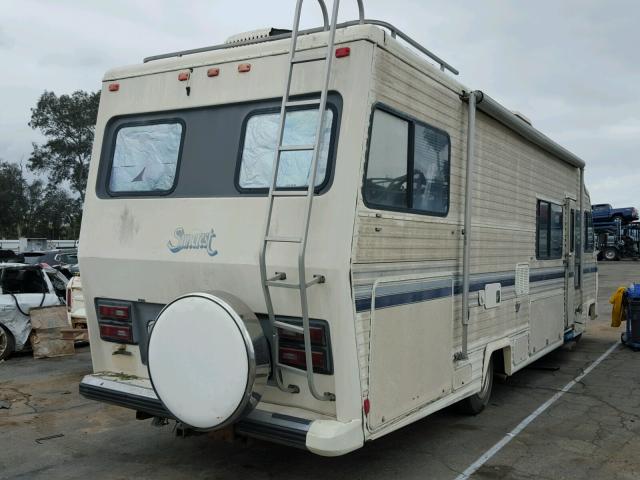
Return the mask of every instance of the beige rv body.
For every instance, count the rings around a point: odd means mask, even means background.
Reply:
[[[462,340],[462,277],[468,105],[460,98],[468,90],[377,27],[364,25],[338,29],[335,45],[350,48],[349,57],[334,59],[329,89],[341,102],[330,186],[313,200],[306,263],[309,275],[324,275],[327,281],[308,290],[310,317],[328,322],[333,374],[314,376],[319,391],[335,393],[335,401],[319,401],[310,394],[304,372],[283,371],[284,383],[299,386],[299,393],[284,392],[270,383],[256,410],[307,420],[304,447],[322,455],[340,455],[479,391],[491,356],[498,351],[506,374],[512,374],[563,343],[566,331],[579,336],[595,309],[597,281],[596,263],[592,253],[581,253],[582,276],[578,289],[566,266],[577,258],[570,250],[570,223],[566,222],[563,257],[553,260],[536,260],[536,207],[538,199],[564,206],[565,212],[590,206],[589,196],[581,187],[581,170],[556,157],[484,113],[477,111],[471,235],[468,355],[461,358]],[[80,258],[95,373],[82,383],[153,399],[154,395],[139,345],[124,345],[101,340],[96,317],[95,298],[112,298],[163,305],[189,292],[225,291],[239,298],[258,314],[267,313],[259,272],[259,252],[265,226],[266,195],[200,197],[98,195],[105,129],[114,118],[281,98],[286,77],[289,40],[280,40],[153,61],[108,72],[104,78],[80,241]],[[372,115],[378,104],[446,132],[450,139],[450,201],[446,217],[369,208],[362,197]],[[293,235],[300,224],[304,198],[282,198],[275,204],[273,224],[278,234]],[[214,232],[215,257],[195,247],[174,253],[167,247],[178,227],[187,232]],[[322,61],[298,65],[292,83],[292,94],[312,93],[321,90]],[[273,245],[268,252],[269,270],[297,278],[297,254],[289,245]],[[295,291],[282,289],[273,292],[274,309],[279,316],[300,317],[300,302]],[[326,46],[327,32],[301,36],[298,49],[321,52]],[[217,77],[206,76],[209,68],[220,68]],[[249,72],[238,72],[239,64],[251,64]],[[182,71],[190,72],[187,82],[177,80]],[[189,331],[175,342],[189,342]],[[210,152],[211,163],[218,161],[215,149]],[[108,88],[117,82],[117,92]]]

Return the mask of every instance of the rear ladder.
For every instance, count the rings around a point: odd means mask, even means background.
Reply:
[[[273,374],[280,389],[292,393],[299,393],[299,388],[294,385],[284,386],[282,375],[283,369],[299,373],[305,373],[311,394],[318,400],[335,400],[335,395],[329,392],[319,393],[314,380],[310,332],[307,289],[313,285],[324,283],[326,279],[321,275],[315,275],[307,282],[306,266],[305,259],[312,205],[314,196],[318,161],[322,138],[322,128],[324,123],[339,5],[339,0],[334,0],[330,23],[328,19],[326,6],[323,0],[318,0],[323,14],[325,31],[329,31],[326,54],[318,56],[303,56],[296,53],[301,12],[303,0],[297,0],[293,23],[285,89],[281,105],[274,166],[269,191],[265,230],[260,252],[260,274],[269,320],[273,334],[272,353]],[[319,112],[314,143],[309,145],[282,145],[287,112],[292,108],[310,105],[316,106]],[[278,190],[277,181],[282,152],[307,151],[312,152],[310,175],[306,191]],[[291,197],[306,197],[306,202],[303,216],[300,237],[272,235],[271,230],[274,204],[276,200]],[[325,65],[324,80],[319,99],[291,100],[290,93],[293,73],[295,64],[324,61]],[[298,283],[285,282],[286,274],[278,271],[270,277],[267,272],[266,257],[268,246],[274,243],[298,244]],[[301,307],[302,327],[276,320],[270,288],[285,288],[298,289]],[[304,370],[280,363],[278,355],[279,349],[279,341],[278,328],[303,335],[306,366]],[[360,23],[364,22],[362,0],[358,0]]]

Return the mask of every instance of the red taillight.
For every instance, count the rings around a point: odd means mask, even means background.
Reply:
[[[335,54],[336,58],[341,58],[346,57],[350,55],[350,47],[341,47],[336,49]]]
[[[108,90],[111,92],[117,92],[119,89],[120,85],[117,83],[111,83],[110,85],[109,83]]]
[[[313,369],[314,373],[333,374],[333,369],[331,355],[329,328],[328,324],[324,321],[311,319],[309,327],[309,340],[311,344]],[[278,355],[280,363],[301,369],[306,369],[305,346],[305,339],[303,334],[282,328],[277,328],[277,332],[279,340],[278,351]],[[289,323],[300,326],[302,322],[294,321]]]
[[[251,64],[247,63],[243,63],[238,66],[238,72],[243,73],[249,72],[251,69]]]
[[[304,349],[300,349],[289,347],[285,347],[281,346],[279,350],[279,360],[281,363],[303,369],[306,368],[306,361]],[[325,353],[313,351],[312,354],[312,360],[314,371],[321,372],[327,370]]]
[[[129,320],[129,306],[102,305],[99,305],[99,317],[102,319],[108,319],[119,320],[124,321]]]
[[[112,342],[136,344],[133,337],[133,323],[131,305],[125,301],[115,300],[103,300],[101,299],[97,301],[97,317],[100,334],[101,339]]]
[[[313,345],[323,346],[326,345],[326,341],[325,334],[323,329],[319,327],[310,327],[310,340]],[[304,338],[303,334],[290,331],[282,329],[278,329],[278,334],[281,339],[293,341],[298,342],[304,342]]]
[[[67,309],[70,313],[72,309],[72,290],[71,288],[67,288],[66,293],[66,299]]]
[[[133,343],[133,337],[131,327],[127,325],[116,325],[100,324],[100,335],[101,339],[109,341],[123,342],[128,343]]]
[[[370,410],[370,400],[367,398],[365,398],[363,402],[363,406],[364,414],[367,415],[369,414]]]
[[[209,68],[207,71],[207,76],[210,77],[215,77],[219,75],[220,71],[220,69],[218,68]]]

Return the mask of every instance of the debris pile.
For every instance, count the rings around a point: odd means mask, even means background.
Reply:
[[[74,342],[74,338],[68,339],[69,335],[63,335],[63,330],[66,332],[75,330],[70,328],[66,307],[62,305],[58,306],[31,308],[30,313],[32,331],[30,337],[34,358],[42,358],[72,355],[75,353]]]

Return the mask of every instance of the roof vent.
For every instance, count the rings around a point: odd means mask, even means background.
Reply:
[[[532,121],[527,117],[523,114],[517,111],[512,111],[513,114],[521,120],[528,124],[528,125],[532,126]]]
[[[281,29],[270,27],[241,33],[233,35],[226,39],[225,44],[229,45],[243,43],[253,41],[257,41],[278,35],[289,33],[291,33],[291,30]]]

